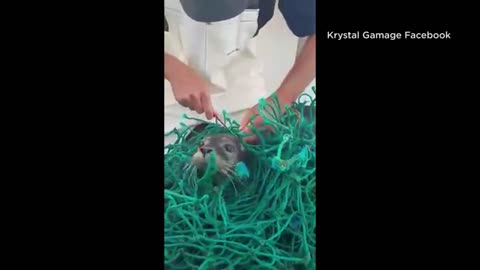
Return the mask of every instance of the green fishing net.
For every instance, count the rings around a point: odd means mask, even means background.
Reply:
[[[206,171],[200,173],[190,163],[191,158],[203,137],[208,134],[231,132],[239,136],[245,136],[239,132],[239,124],[222,113],[229,130],[220,125],[209,125],[202,131],[196,132],[186,125],[172,131],[177,137],[175,143],[165,146],[164,175],[164,263],[165,269],[243,269],[247,270],[276,269],[315,269],[316,247],[316,156],[315,113],[316,99],[305,93],[293,105],[286,106],[283,113],[276,97],[272,97],[273,105],[260,99],[259,112],[271,132],[265,132],[262,127],[252,129],[258,138],[259,143],[255,145],[243,144],[253,157],[248,163],[238,163],[235,169],[236,174],[215,187],[212,180],[216,172],[215,155],[211,154]]]

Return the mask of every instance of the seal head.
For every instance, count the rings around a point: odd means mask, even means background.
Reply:
[[[239,162],[245,162],[247,158],[247,151],[241,143],[240,138],[231,134],[223,133],[224,134],[207,135],[201,142],[197,150],[192,157],[192,164],[200,170],[205,169],[208,161],[209,155],[215,153],[217,169],[222,175],[230,176],[234,175],[234,171],[235,165]]]

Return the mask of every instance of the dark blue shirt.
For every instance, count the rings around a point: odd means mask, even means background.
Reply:
[[[201,22],[212,22],[224,20],[232,18],[240,14],[246,9],[259,9],[258,24],[258,28],[255,36],[259,33],[264,26],[272,19],[274,13],[276,0],[180,0],[185,13],[194,20]],[[279,9],[285,19],[288,26],[295,36],[301,37],[310,36],[316,33],[316,24],[315,26],[316,15],[315,0],[279,0]],[[164,25],[165,31],[168,31],[168,23],[165,18]]]
[[[316,33],[316,0],[279,0],[278,8],[284,17],[289,28],[296,36],[301,37],[310,36]],[[259,0],[259,13],[258,24],[259,28],[257,34],[261,29],[273,16],[276,0]]]

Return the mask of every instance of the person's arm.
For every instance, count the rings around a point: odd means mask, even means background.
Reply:
[[[308,37],[304,45],[293,66],[282,83],[277,92],[280,98],[284,99],[286,103],[292,103],[315,78],[316,44],[316,0],[298,0],[294,1],[284,0],[279,0],[278,8],[284,17],[287,24],[292,33],[299,38]]]
[[[209,90],[209,84],[191,68],[183,63],[175,57],[167,53],[164,53],[164,78],[170,82],[175,99],[183,106],[195,111],[200,114],[205,113],[207,119],[211,119],[215,114],[211,101]]]
[[[279,0],[278,6],[284,17],[289,28],[295,36],[301,38],[308,37],[303,47],[294,64],[275,93],[276,93],[282,109],[284,109],[284,105],[293,103],[297,98],[314,79],[316,71],[316,48],[315,8],[316,0],[298,0],[294,1],[286,0]],[[241,129],[244,133],[251,134],[249,122],[252,115],[257,116],[252,124],[257,127],[263,123],[263,119],[258,116],[258,104],[246,112],[242,119],[241,124]],[[245,142],[252,142],[256,141],[256,136],[246,137]],[[270,97],[267,101],[271,101]]]
[[[284,105],[293,103],[297,98],[313,80],[316,75],[316,62],[315,58],[316,54],[316,35],[314,34],[308,37],[303,47],[294,64],[284,79],[282,83],[276,92],[282,110],[284,109]],[[253,115],[258,115],[258,105],[256,105],[247,112],[242,119],[240,128],[246,133],[250,133],[248,125],[250,117]],[[258,117],[253,121],[253,125],[258,126],[263,122],[263,118]],[[252,142],[256,140],[256,137],[246,138],[246,142]],[[271,102],[271,98],[266,99]]]
[[[167,53],[164,53],[164,78],[168,80],[168,81],[175,80],[175,77],[176,71],[186,68],[186,65],[179,60],[175,57]]]
[[[313,80],[316,75],[316,34],[308,37],[301,52],[298,56],[293,66],[290,70],[280,86],[276,92],[279,98],[285,104],[293,103],[296,99]]]

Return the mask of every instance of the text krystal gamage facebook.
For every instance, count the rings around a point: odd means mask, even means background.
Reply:
[[[402,39],[411,40],[439,39],[442,40],[451,39],[451,33],[447,31],[441,32],[412,32],[410,31],[385,33],[364,31],[362,32],[358,31],[354,32],[340,32],[329,31],[327,34],[327,39],[340,40],[362,39],[369,40],[398,40]]]

